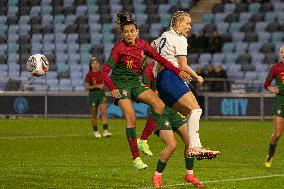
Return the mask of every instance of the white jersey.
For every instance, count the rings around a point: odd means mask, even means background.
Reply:
[[[166,59],[172,63],[175,67],[179,67],[178,55],[179,56],[187,56],[187,46],[188,46],[186,37],[182,35],[178,34],[172,29],[165,32],[157,39],[156,39],[153,43],[156,47],[157,52],[163,56]],[[157,70],[159,70],[159,64],[156,64],[153,71],[155,76],[157,75]]]

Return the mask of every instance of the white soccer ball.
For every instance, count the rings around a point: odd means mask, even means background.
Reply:
[[[39,77],[45,75],[48,71],[49,67],[49,63],[47,59],[44,55],[40,54],[34,54],[29,57],[26,63],[26,67],[28,71],[32,73],[33,76]]]

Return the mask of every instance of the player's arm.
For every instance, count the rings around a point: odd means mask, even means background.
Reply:
[[[152,58],[158,62],[162,65],[167,69],[172,71],[178,75],[181,79],[186,80],[190,80],[191,78],[187,73],[176,67],[170,62],[163,57],[157,52],[156,51],[153,47],[148,44],[146,44],[146,48],[145,51],[146,55]]]
[[[279,93],[279,89],[277,85],[276,87],[270,86],[272,82],[276,75],[276,70],[275,72],[276,66],[273,66],[270,70],[268,74],[264,83],[264,88],[270,92],[271,93],[275,94]]]
[[[91,90],[97,88],[102,89],[102,84],[98,84],[90,85],[90,83],[89,82],[85,82],[84,85],[85,89],[87,90]]]
[[[108,74],[112,69],[113,68],[115,67],[118,60],[118,53],[115,47],[115,45],[112,49],[111,53],[107,61],[103,66],[102,71],[102,75],[104,82],[104,83],[108,88],[111,92],[111,95],[115,98],[120,98],[121,96],[118,89],[117,89],[115,85],[110,78]]]
[[[203,78],[201,76],[197,75],[195,71],[188,66],[187,61],[187,57],[185,56],[178,56],[178,60],[181,71],[182,70],[189,74],[192,78],[195,78],[199,84],[202,84],[203,82]]]

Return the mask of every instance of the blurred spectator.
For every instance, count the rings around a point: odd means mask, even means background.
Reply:
[[[217,52],[221,52],[221,51],[223,44],[222,38],[218,32],[219,31],[214,31],[208,42],[208,49],[207,47],[208,52],[213,53]]]
[[[199,86],[199,84],[198,86],[196,80],[195,80],[191,82],[190,81],[189,86],[194,95],[197,97],[197,93],[200,91],[204,91],[205,90],[204,85]],[[200,66],[196,66],[195,70],[196,74],[203,77],[204,78],[205,78],[205,74],[202,67]]]
[[[214,67],[215,71],[216,78],[219,79],[224,79],[224,81],[215,81],[212,89],[213,92],[225,92],[230,91],[229,81],[227,80],[228,78],[226,70],[224,70],[223,66],[220,64],[219,64]]]
[[[192,34],[187,38],[188,44],[188,50],[190,53],[194,53],[197,52],[197,38],[195,34],[194,33]]]
[[[207,67],[205,74],[205,78],[207,78],[204,80],[208,79],[208,81],[206,83],[206,90],[208,91],[212,91],[214,82],[213,81],[215,77],[216,79],[216,74],[214,68],[212,64],[208,64]]]
[[[205,34],[205,31],[204,30],[200,30],[199,33],[198,37],[196,39],[196,51],[200,53],[206,52],[208,45],[208,38]]]

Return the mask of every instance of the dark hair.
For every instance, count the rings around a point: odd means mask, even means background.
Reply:
[[[90,59],[89,64],[89,71],[92,71],[92,69],[91,65],[94,60],[98,60],[96,61],[99,62],[98,58],[94,56]]]
[[[132,14],[126,11],[124,11],[118,14],[117,15],[117,19],[115,23],[116,23],[118,26],[119,24],[120,30],[122,30],[124,25],[129,25],[131,24],[135,25],[136,29],[138,29],[138,27],[133,17],[132,18]]]

